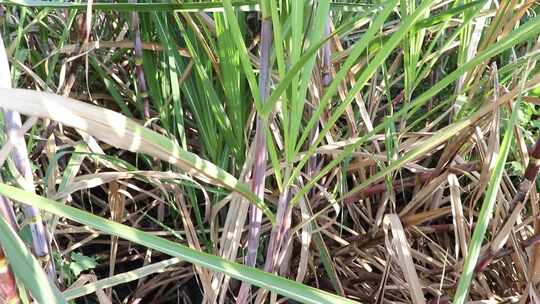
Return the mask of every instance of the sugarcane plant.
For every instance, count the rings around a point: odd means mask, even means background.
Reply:
[[[464,303],[468,301],[537,302],[540,297],[540,215],[536,180],[540,165],[540,67],[540,6],[533,1],[470,1],[392,0],[380,1],[280,0],[143,2],[67,2],[0,0],[0,97],[1,119],[0,180],[0,302],[15,303],[119,302],[284,303]],[[78,268],[75,260],[87,256],[91,266]]]

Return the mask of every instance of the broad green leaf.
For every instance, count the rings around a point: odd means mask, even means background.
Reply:
[[[81,272],[91,269],[95,268],[97,265],[95,258],[89,257],[84,255],[80,253],[74,253],[72,252],[71,256],[71,260],[72,260],[69,267],[75,276],[75,278],[79,276]]]

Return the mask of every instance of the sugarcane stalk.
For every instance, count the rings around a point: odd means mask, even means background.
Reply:
[[[325,88],[329,86],[332,80],[332,71],[331,73],[332,68],[331,53],[332,53],[331,46],[331,42],[329,41],[323,46],[321,58],[322,72],[322,83]],[[331,31],[331,20],[330,16],[328,16],[326,25],[325,30],[325,36],[329,36]]]
[[[21,116],[18,112],[12,111],[4,111],[6,126],[6,130],[10,139],[13,143],[13,148],[11,152],[11,156],[18,172],[23,178],[23,183],[22,187],[27,191],[35,193],[33,175],[25,139],[19,134],[19,130],[22,126]],[[42,261],[45,271],[53,283],[56,279],[54,262],[51,258],[50,253],[51,240],[47,236],[41,215],[38,209],[32,207],[26,206],[24,210],[26,222],[29,226],[32,236],[32,248],[36,257]],[[88,42],[90,35],[90,31],[84,24],[83,17],[77,19],[77,30],[78,28],[77,46],[74,53],[78,55],[81,51],[81,45]],[[75,67],[73,62],[68,65],[67,72],[68,77],[62,89],[62,95],[68,97],[75,82]],[[53,122],[48,126],[44,138],[49,138],[59,123]],[[46,141],[37,143],[34,154],[38,156],[45,145]],[[88,14],[85,19],[89,18]]]
[[[9,140],[14,144],[11,152],[11,156],[15,164],[16,170],[19,172],[14,172],[14,174],[23,176],[23,183],[22,187],[27,191],[35,193],[33,181],[33,177],[24,136],[20,135],[18,132],[22,125],[20,113],[8,110],[4,110],[4,120]],[[44,268],[53,283],[55,279],[54,267],[51,263],[49,245],[39,209],[32,207],[28,205],[24,205],[24,211],[27,223],[31,231],[32,239],[32,248],[35,254],[44,264]],[[11,83],[9,65],[6,52],[1,34],[0,35],[0,70],[0,86],[6,88],[11,88]],[[13,216],[9,206],[6,206],[8,219]]]
[[[143,56],[141,36],[140,29],[140,22],[138,12],[131,12],[131,29],[135,36],[134,39],[134,55],[135,71],[139,94],[143,101],[144,105],[144,118],[147,119],[150,117],[150,108],[148,91],[146,83],[144,71],[143,66]],[[130,0],[129,3],[136,3],[136,0]]]
[[[9,266],[9,264],[0,245],[0,301],[7,303],[14,304],[20,303],[20,299],[18,295],[16,282],[15,281],[14,275]],[[10,88],[11,82],[8,63],[2,36],[0,35],[0,87]],[[0,195],[0,214],[15,231],[18,231],[18,227],[12,202],[8,199]],[[4,14],[1,10],[0,17]]]
[[[252,173],[251,186],[252,190],[260,199],[264,199],[265,174],[267,159],[266,135],[267,123],[266,119],[258,115],[256,122],[256,132],[254,140],[255,148],[255,158]],[[272,43],[272,23],[267,9],[262,9],[261,33],[260,56],[260,64],[259,87],[261,99],[263,103],[268,99],[270,88],[270,51]],[[248,251],[245,260],[245,264],[252,267],[255,267],[261,230],[262,216],[262,211],[254,205],[250,205],[250,223],[248,239]],[[244,282],[241,285],[236,303],[246,303],[248,297],[250,292],[251,285]]]
[[[286,254],[286,250],[289,243],[292,212],[293,207],[289,204],[291,192],[290,186],[286,185],[281,194],[278,203],[278,207],[276,217],[276,226],[271,233],[267,251],[264,270],[268,272],[274,272],[277,265],[279,263],[283,260]],[[323,66],[322,77],[323,85],[326,86],[331,82],[330,66],[331,62],[329,59],[331,50],[329,42],[322,50],[322,60]],[[264,302],[267,292],[263,290],[257,295],[255,302],[260,303]],[[329,17],[325,27],[325,35],[327,35],[330,29]],[[288,180],[289,178],[287,171],[284,180]]]
[[[23,179],[22,188],[29,192],[35,193],[32,170],[24,137],[18,135],[18,131],[22,126],[20,113],[14,111],[4,110],[6,129],[8,136],[13,143],[13,147],[11,152],[11,156],[15,164],[16,169]],[[55,278],[54,268],[50,256],[49,244],[48,240],[39,209],[26,205],[24,207],[25,220],[30,229],[32,237],[32,248],[35,255],[44,264],[44,268],[50,279],[54,282]]]

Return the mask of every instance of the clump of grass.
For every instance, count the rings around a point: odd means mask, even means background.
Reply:
[[[279,0],[167,3],[140,2],[98,3],[20,1],[0,1],[2,34],[0,106],[4,109],[0,193],[0,243],[6,256],[0,283],[0,299],[21,302],[63,303],[73,300],[104,303],[136,302],[169,303],[274,303],[292,300],[304,303],[440,303],[491,300],[503,302],[537,300],[540,263],[537,180],[538,166],[539,45],[540,21],[534,1],[422,1],[344,2]]]

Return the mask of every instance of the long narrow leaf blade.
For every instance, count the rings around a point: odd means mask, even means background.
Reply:
[[[195,154],[183,149],[166,137],[142,126],[130,119],[116,112],[72,99],[53,94],[21,89],[0,89],[0,107],[18,112],[26,115],[52,119],[68,126],[82,130],[99,139],[116,147],[139,153],[144,153],[162,159],[203,180],[236,191],[250,201],[255,203],[266,215],[273,222],[274,217],[270,209],[250,190],[249,186],[239,181],[232,175],[212,163],[201,158]]]
[[[10,265],[15,274],[25,274],[23,275],[16,275],[17,279],[21,281],[30,292],[35,300],[39,303],[67,303],[60,292],[49,280],[38,262],[23,242],[12,228],[7,223],[3,217],[0,217],[0,242],[9,260]],[[18,188],[18,191],[25,192]]]
[[[326,303],[341,303],[346,304],[356,302],[274,275],[255,268],[249,267],[206,253],[197,251],[188,247],[131,227],[99,217],[90,213],[68,206],[60,204],[54,201],[22,190],[5,184],[0,184],[0,194],[17,201],[22,201],[35,207],[56,215],[61,216],[96,229],[153,249],[184,260],[199,266],[223,273],[229,276],[275,292],[289,298],[305,303],[321,304]]]
[[[478,219],[470,244],[468,252],[458,284],[458,287],[454,299],[454,304],[460,304],[465,303],[469,288],[480,253],[481,248],[494,207],[502,178],[514,133],[514,127],[518,118],[519,100],[514,106],[510,120],[508,124],[494,169],[490,177],[490,180],[484,198]]]

